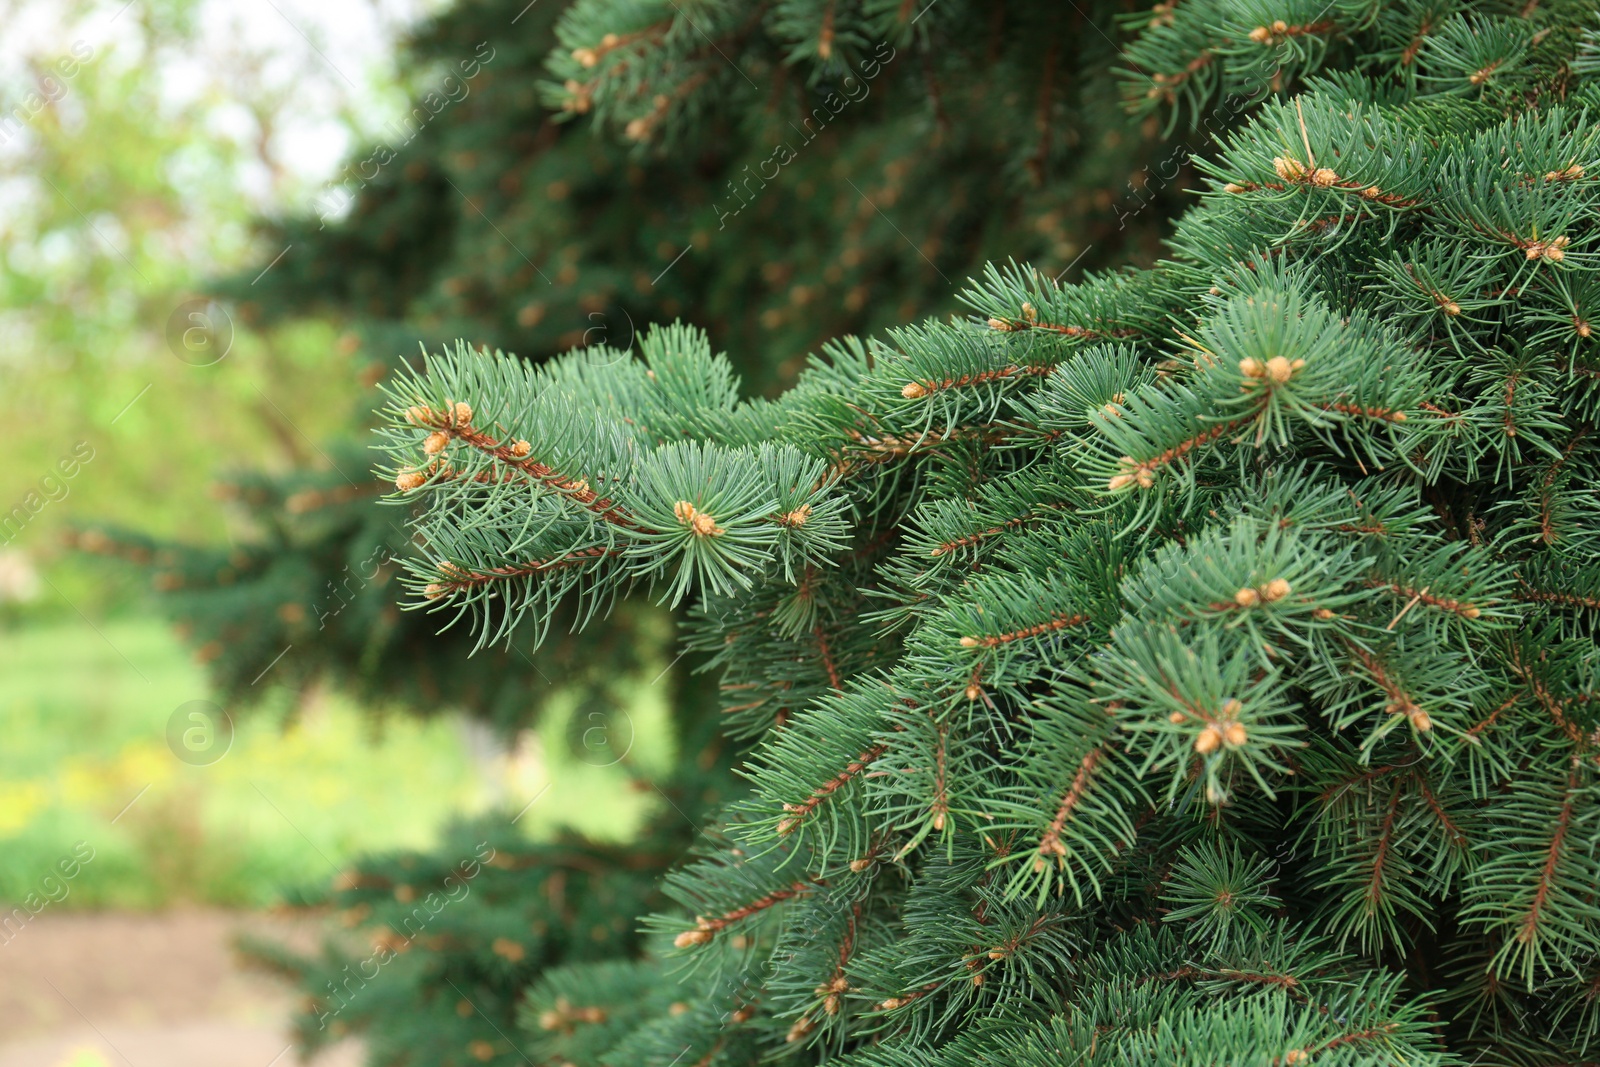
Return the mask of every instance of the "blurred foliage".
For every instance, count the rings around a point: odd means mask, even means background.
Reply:
[[[209,766],[186,766],[165,747],[169,719],[183,702],[208,696],[206,680],[165,626],[132,620],[96,628],[81,624],[45,625],[0,641],[0,720],[6,725],[6,744],[0,748],[0,904],[15,905],[34,892],[74,842],[83,841],[95,852],[58,906],[158,907],[184,901],[237,906],[267,906],[297,884],[328,885],[344,864],[369,851],[432,846],[440,823],[461,813],[526,808],[516,829],[543,837],[562,827],[576,827],[596,841],[626,840],[656,804],[652,795],[623,788],[631,775],[569,737],[586,729],[581,708],[565,700],[537,734],[526,734],[513,757],[485,751],[453,720],[380,717],[333,693],[298,694],[263,679],[268,714],[234,719],[236,732],[228,753]],[[633,765],[658,773],[670,758],[663,694],[627,693],[628,716],[615,739]]]
[[[309,196],[304,178],[285,168],[272,132],[287,120],[292,101],[264,90],[260,68],[272,58],[241,39],[230,54],[208,51],[202,77],[179,83],[175,70],[194,70],[199,0],[134,4],[111,25],[107,5],[78,0],[12,4],[8,28],[41,14],[61,32],[25,58],[24,77],[0,90],[7,118],[24,115],[0,141],[0,268],[0,417],[16,429],[0,474],[0,517],[12,520],[0,534],[0,612],[59,617],[126,606],[144,591],[57,553],[57,537],[70,516],[129,521],[155,532],[220,542],[240,533],[209,495],[214,473],[240,464],[281,469],[318,461],[318,444],[344,423],[363,389],[361,357],[331,324],[306,319],[255,332],[235,321],[225,359],[207,366],[191,352],[178,359],[170,336],[193,324],[178,310],[214,272],[237,268],[256,254],[249,219],[268,202]],[[68,479],[58,465],[76,451],[92,456]],[[30,607],[16,605],[31,584],[42,594]],[[25,578],[40,565],[47,583]]]
[[[268,716],[240,722],[229,753],[212,766],[185,766],[165,747],[174,694],[201,699],[207,692],[205,680],[166,628],[148,622],[107,623],[103,639],[89,626],[66,624],[36,628],[0,643],[7,739],[0,756],[0,901],[15,903],[32,891],[72,842],[84,841],[95,851],[62,905],[149,907],[184,900],[224,904],[266,905],[289,883],[329,878],[328,864],[363,848],[425,843],[435,822],[453,808],[481,800],[477,775],[450,723],[394,722],[379,735],[363,712],[338,699],[318,700],[288,730]]]
[[[1109,65],[1117,52],[1107,33],[1084,33],[1084,15],[1047,4],[962,12],[827,61],[785,62],[786,45],[764,30],[740,35],[766,79],[760,105],[707,116],[661,144],[630,144],[545,100],[566,3],[461,0],[414,30],[404,52],[411,106],[398,120],[380,125],[307,210],[263,225],[264,248],[300,248],[254,285],[254,267],[224,287],[252,322],[328,313],[356,324],[379,359],[415,355],[417,341],[469,340],[537,359],[583,344],[631,348],[633,327],[681,316],[707,329],[759,392],[791,380],[809,352],[838,334],[876,330],[946,304],[964,278],[989,259],[1025,255],[1052,274],[1156,257],[1165,218],[1180,204],[1193,172],[1157,137],[1158,125],[1123,115]]]

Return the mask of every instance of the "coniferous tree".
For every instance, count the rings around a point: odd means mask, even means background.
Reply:
[[[708,825],[692,859],[669,874],[640,959],[566,963],[544,972],[530,994],[516,1056],[559,1063],[1125,1064],[1575,1064],[1599,1053],[1600,651],[1600,454],[1596,450],[1600,97],[1583,5],[1250,3],[1160,7],[1132,55],[1159,104],[1209,104],[1232,78],[1304,79],[1307,90],[1267,104],[1203,163],[1208,191],[1178,224],[1169,261],[1064,285],[1027,266],[992,267],[963,296],[976,315],[830,343],[782,397],[741,401],[731,366],[696,329],[660,327],[641,338],[636,359],[594,348],[539,367],[458,345],[388,386],[387,468],[424,544],[409,571],[417,606],[441,621],[465,614],[486,646],[574,601],[591,629],[633,588],[692,611],[689,641],[719,673],[725,732],[755,742],[741,766],[752,786]],[[1361,70],[1314,73],[1334,49],[1353,50]]]
[[[414,350],[417,337],[463,336],[535,357],[602,339],[626,349],[634,324],[685,314],[743,354],[739,367],[755,393],[794,377],[805,351],[837,333],[884,327],[946,304],[956,281],[1000,253],[1023,253],[1059,272],[1129,258],[1148,261],[1192,174],[1187,151],[1159,139],[1159,124],[1125,116],[1111,71],[1116,6],[987,5],[946,0],[938,8],[789,3],[752,20],[741,5],[532,6],[517,0],[470,0],[421,29],[409,48],[419,91],[414,109],[360,152],[304,217],[266,226],[264,262],[221,288],[245,321],[264,327],[303,314],[334,314],[352,327],[342,343],[372,353]],[[365,478],[365,449],[327,444],[316,469],[234,475],[217,488],[250,532],[231,547],[162,543],[121,530],[85,530],[76,543],[144,568],[231,707],[329,680],[382,707],[463,708],[509,732],[530,723],[560,686],[585,690],[574,723],[625,698],[625,683],[662,643],[660,617],[636,601],[610,614],[604,634],[570,631],[584,604],[569,597],[536,652],[528,632],[468,659],[473,635],[397,609],[393,579],[410,548],[404,513],[376,505],[385,483]],[[626,850],[573,837],[533,846],[495,828],[459,827],[436,852],[366,858],[328,890],[306,889],[301,904],[333,903],[352,932],[312,959],[259,943],[250,951],[300,982],[308,999],[300,1030],[310,1046],[363,1030],[373,1063],[445,1063],[482,1052],[516,1058],[497,1030],[514,1031],[516,997],[545,968],[568,960],[637,956],[634,916],[662,905],[655,886],[728,792],[731,747],[720,740],[714,697],[687,677],[694,654],[668,671],[680,748],[694,754],[668,779],[636,783],[667,798],[639,840]],[[434,913],[423,903],[482,840],[496,842],[503,865],[484,862],[467,899]],[[1222,125],[1265,89],[1242,85]],[[473,991],[465,1016],[442,978]],[[571,938],[574,924],[608,934]]]

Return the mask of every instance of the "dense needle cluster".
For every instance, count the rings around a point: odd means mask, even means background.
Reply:
[[[1309,65],[1341,25],[1379,25],[1396,46],[1377,72],[1311,77],[1308,91],[1264,105],[1205,165],[1210,191],[1179,221],[1169,262],[1063,286],[1023,265],[991,269],[963,295],[974,315],[833,342],[777,400],[742,400],[730,365],[692,328],[655,328],[632,357],[593,347],[540,367],[460,345],[392,384],[383,442],[424,548],[411,576],[421,606],[468,616],[486,645],[575,601],[580,624],[602,628],[611,603],[636,587],[691,606],[690,643],[719,671],[727,733],[756,742],[744,764],[750,790],[706,827],[695,859],[671,872],[644,957],[546,970],[528,998],[529,1053],[555,1062],[635,1064],[839,1061],[854,1064],[1574,1064],[1600,1057],[1600,653],[1600,453],[1596,436],[1600,93],[1583,81],[1579,14],[1533,19],[1439,7],[1413,43],[1396,30],[1412,6],[1334,4],[1327,19],[1200,3],[1153,14],[1148,48],[1199,34],[1198,71],[1254,63],[1247,48],[1291,44]],[[471,418],[407,418],[466,404]]]

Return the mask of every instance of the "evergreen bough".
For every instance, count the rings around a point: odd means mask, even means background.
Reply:
[[[541,367],[460,345],[391,384],[382,445],[423,549],[409,577],[420,607],[469,620],[485,646],[573,601],[590,627],[636,586],[692,608],[689,642],[719,671],[728,733],[756,743],[742,765],[751,788],[703,833],[696,858],[669,874],[643,957],[548,969],[529,995],[518,1056],[583,1064],[747,1064],[763,1058],[867,1064],[1576,1064],[1600,1058],[1600,652],[1600,468],[1596,448],[1600,92],[1581,80],[1594,62],[1578,4],[1504,12],[1494,5],[1237,3],[1160,9],[1144,43],[1176,52],[1185,70],[1228,69],[1288,40],[1307,63],[1363,27],[1395,43],[1358,73],[1310,77],[1308,92],[1267,104],[1204,165],[1209,189],[1179,223],[1168,262],[1063,286],[1025,266],[993,267],[963,295],[976,316],[833,342],[777,400],[742,400],[730,364],[693,328],[658,327],[631,353],[589,348]]]

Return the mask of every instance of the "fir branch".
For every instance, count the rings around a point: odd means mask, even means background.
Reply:
[[[1428,607],[1454,614],[1468,620],[1475,620],[1481,617],[1483,611],[1474,605],[1447,598],[1431,595],[1428,588],[1414,589],[1402,583],[1385,581],[1381,579],[1368,579],[1365,584],[1369,588],[1387,590],[1403,601],[1419,603]]]
[[[785,803],[784,810],[789,814],[777,824],[778,834],[789,834],[799,828],[818,806],[847,784],[887,751],[888,744],[878,743],[863,751],[834,776],[816,788],[806,800],[799,803]]]
[[[1577,746],[1585,747],[1585,738],[1582,730],[1567,714],[1566,704],[1552,692],[1534,665],[1526,661],[1521,647],[1513,645],[1506,659],[1506,663],[1513,673],[1527,685],[1529,691],[1548,714],[1555,725]]]
[[[575,502],[601,520],[629,530],[641,529],[640,525],[611,499],[601,497],[584,478],[560,472],[530,457],[531,447],[525,440],[505,442],[471,426],[472,410],[467,404],[458,402],[448,411],[441,412],[424,405],[417,405],[406,411],[407,420],[417,425],[433,427],[442,437],[461,441],[525,476],[529,481]],[[431,454],[442,451],[443,445],[430,438],[423,450]]]
[[[973,636],[963,636],[960,641],[961,648],[996,648],[1009,643],[1036,637],[1042,634],[1079,626],[1090,621],[1091,616],[1081,613],[1067,614],[1063,613],[1053,616],[1050,620],[1012,631],[995,635]]]
[[[1536,589],[1519,577],[1522,587],[1521,592],[1513,594],[1516,599],[1531,603],[1546,603],[1571,608],[1600,611],[1600,598],[1584,596],[1552,590]]]
[[[1133,485],[1143,488],[1154,486],[1154,475],[1166,467],[1182,462],[1193,452],[1223,438],[1254,421],[1258,411],[1249,415],[1219,422],[1190,436],[1149,459],[1141,460],[1126,456],[1121,459],[1117,473],[1112,476],[1107,485],[1109,491],[1115,492]]]
[[[1050,374],[1054,368],[1053,363],[1027,366],[1010,366],[972,373],[946,379],[913,381],[905,385],[901,392],[906,399],[920,399],[937,392],[993,382],[1014,380],[1026,376],[1042,376]]]
[[[1538,875],[1537,884],[1525,918],[1515,936],[1517,942],[1524,945],[1531,944],[1539,934],[1541,916],[1554,883],[1574,812],[1575,798],[1578,788],[1578,761],[1574,759],[1561,806],[1556,816],[1548,848]]]
[[[682,948],[702,945],[710,941],[714,935],[730,926],[783,902],[805,895],[827,884],[824,880],[814,879],[810,881],[795,881],[789,887],[773,891],[745,904],[713,917],[700,916],[696,918],[694,929],[679,934],[676,940],[677,947]]]
[[[1022,307],[1022,318],[1009,318],[991,317],[986,322],[990,328],[1000,332],[1026,332],[1035,330],[1058,335],[1072,340],[1087,341],[1112,340],[1139,336],[1142,332],[1136,328],[1122,327],[1118,328],[1088,327],[1050,322],[1038,320],[1036,311],[1032,319],[1028,318],[1033,306],[1025,303]]]
[[[1384,867],[1393,843],[1394,826],[1403,790],[1402,785],[1398,784],[1391,790],[1387,811],[1378,833],[1376,851],[1371,864],[1371,875],[1365,891],[1366,904],[1369,911],[1377,911],[1384,896]]]
[[[1063,829],[1083,798],[1088,789],[1093,776],[1104,754],[1104,745],[1093,747],[1083,758],[1071,783],[1064,794],[1050,823],[1041,839],[1034,862],[1035,872],[1043,872],[1048,864],[1066,856],[1067,850],[1060,840]]]
[[[483,570],[472,570],[450,562],[441,562],[438,566],[440,581],[427,585],[425,595],[431,600],[448,594],[477,586],[535,576],[554,571],[592,564],[607,557],[621,555],[619,550],[596,546],[552,558],[502,566]]]

